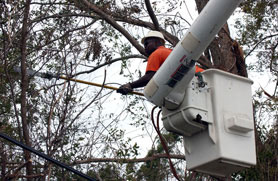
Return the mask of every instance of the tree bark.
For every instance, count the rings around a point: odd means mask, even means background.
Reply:
[[[7,160],[6,157],[7,159],[7,154],[5,152],[4,146],[2,142],[0,144],[0,154],[1,158],[0,156],[1,164],[1,181],[5,181],[6,179],[6,164]]]
[[[149,0],[145,0],[146,7],[150,16],[150,18],[151,18],[154,25],[155,29],[159,31],[159,27],[160,27],[156,16],[152,8],[151,4]]]
[[[219,32],[217,37],[210,44],[205,52],[205,54],[206,58],[210,60],[214,68],[217,68],[228,72],[246,77],[247,77],[246,65],[245,64],[243,56],[240,51],[241,47],[237,44],[235,45],[237,42],[230,37],[230,33],[229,28],[227,23],[226,23]],[[205,6],[209,0],[195,0],[198,12],[200,13]]]
[[[23,137],[26,145],[30,147],[31,147],[30,137],[29,132],[27,117],[27,97],[28,81],[28,77],[26,69],[27,69],[27,45],[28,27],[28,23],[30,7],[31,0],[27,0],[25,3],[25,6],[23,23],[21,35],[22,35],[21,44],[21,71],[22,75],[21,80],[21,111],[22,125]],[[32,175],[32,170],[31,153],[28,151],[24,150],[25,161],[27,162],[26,167],[27,176]],[[33,180],[29,178],[28,178],[27,180]]]
[[[200,15],[200,13],[205,6],[209,0],[195,0],[198,12]]]

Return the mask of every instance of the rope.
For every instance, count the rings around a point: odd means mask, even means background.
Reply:
[[[181,181],[181,180],[177,174],[176,170],[171,160],[171,159],[168,147],[166,141],[161,134],[159,126],[159,118],[161,111],[161,110],[158,112],[157,117],[157,126],[155,125],[154,116],[154,110],[159,106],[154,106],[156,107],[153,107],[151,114],[152,123],[159,137],[164,150],[165,150],[167,158],[168,158],[170,166],[171,171],[176,179],[179,181]]]

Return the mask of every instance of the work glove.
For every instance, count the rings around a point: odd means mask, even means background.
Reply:
[[[121,93],[122,95],[126,95],[134,90],[132,88],[130,84],[131,83],[127,83],[127,84],[122,85],[117,89],[117,93]]]

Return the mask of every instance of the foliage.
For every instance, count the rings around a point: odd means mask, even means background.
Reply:
[[[277,11],[278,1],[269,0],[259,1],[254,1],[248,0],[243,2],[241,8],[244,13],[244,20],[242,24],[239,20],[236,26],[241,44],[246,45],[246,56],[249,56],[251,53],[256,55],[258,57],[258,61],[252,65],[252,70],[257,70],[264,71],[264,68],[268,68],[277,77],[278,64],[277,59],[277,45],[278,47],[277,41],[278,33],[277,29],[278,25],[277,15]]]
[[[277,89],[278,83],[277,75],[278,77],[277,56],[277,42],[278,34],[277,13],[278,1],[272,1],[268,0],[264,1],[251,1],[247,0],[240,5],[244,14],[242,20],[237,21],[236,25],[237,31],[238,29],[239,40],[245,49],[245,59],[254,59],[253,57],[257,57],[257,61],[250,61],[249,67],[250,71],[261,72],[262,75],[269,71],[270,77],[269,83],[274,84],[273,92],[267,91],[260,87],[253,96],[254,104],[254,108],[256,124],[256,138],[257,160],[257,164],[254,168],[248,169],[240,173],[234,178],[240,178],[240,180],[277,180],[277,134],[278,115],[277,98]]]

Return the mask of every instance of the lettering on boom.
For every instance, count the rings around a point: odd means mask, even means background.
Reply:
[[[175,71],[171,76],[172,77],[168,80],[167,85],[172,88],[174,88],[178,81],[182,80],[182,79],[195,64],[195,63],[196,62],[191,60],[188,64],[185,65],[181,63]],[[182,60],[184,59],[183,57]],[[182,62],[181,60],[180,62]]]

